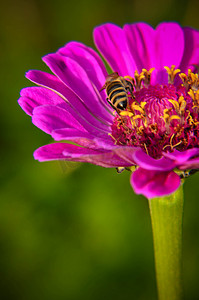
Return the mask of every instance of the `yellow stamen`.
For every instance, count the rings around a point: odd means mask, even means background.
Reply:
[[[178,115],[182,116],[184,113],[186,105],[187,104],[186,101],[185,101],[183,96],[180,96],[178,100],[178,101],[171,99],[167,100],[173,105],[175,110],[178,114]]]
[[[195,91],[191,89],[190,89],[188,93],[192,99],[193,101],[193,107],[191,108],[195,108],[195,107],[199,108],[199,90]]]
[[[123,116],[133,117],[134,115],[132,112],[128,111],[122,111],[119,113],[122,117]]]
[[[117,143],[117,139],[115,139],[115,138],[112,134],[108,133],[109,136],[111,136],[111,139],[112,137],[115,142],[114,144],[116,145]]]
[[[182,143],[182,140],[176,144],[174,145],[172,145],[173,137],[174,139],[175,134],[173,134],[170,139],[170,144],[164,146],[163,149],[163,150],[168,147],[171,147],[171,150],[173,150],[173,148],[178,146],[178,145]]]
[[[170,121],[174,120],[177,119],[175,120],[180,120],[181,118],[179,116],[175,115],[171,115],[170,117]]]
[[[148,155],[149,155],[147,147],[145,143],[143,144],[145,149],[145,150],[147,154]]]
[[[171,108],[169,109],[164,109],[163,114],[164,115],[160,118],[163,118],[165,122],[165,125],[167,133],[171,132],[170,131],[170,127],[169,129],[170,126],[170,122],[173,120],[180,120],[181,118],[179,116],[175,115],[170,115]]]
[[[143,115],[137,115],[132,118],[135,120],[144,118],[143,117]]]
[[[180,73],[179,76],[181,79],[183,83],[183,87],[184,85],[187,90],[188,90],[190,86],[190,88],[194,91],[197,91],[199,88],[199,75],[192,72],[191,69],[188,69],[188,75],[187,75],[184,73]]]
[[[143,110],[147,102],[144,102],[144,101],[140,103],[141,108],[143,108]]]
[[[139,74],[137,70],[136,70],[134,74],[135,79],[136,83],[135,85],[136,91],[139,91],[141,87],[142,81],[143,81],[145,77],[142,71],[140,74]]]
[[[144,111],[143,108],[138,105],[134,104],[133,106],[132,104],[132,109],[135,110],[139,111],[140,113],[144,115]]]
[[[180,77],[182,81],[182,85],[186,88],[187,91],[189,87],[189,85],[188,78],[186,74],[184,73],[180,73],[179,76]]]
[[[177,111],[175,112],[179,112],[179,106],[180,108],[178,101],[171,99],[167,100],[171,103],[173,104],[171,105],[173,105],[175,110]]]
[[[145,127],[141,126],[137,128],[137,134],[139,135],[143,135],[144,128]]]
[[[144,76],[144,80],[143,81],[146,87],[147,86],[151,83],[150,82],[152,72],[156,69],[154,68],[150,68],[149,70],[145,69],[142,69],[142,72]]]
[[[169,84],[173,84],[174,82],[175,77],[177,74],[178,73],[182,71],[179,69],[175,69],[175,65],[172,65],[171,68],[170,68],[166,66],[164,67],[167,71],[168,75],[168,82]]]

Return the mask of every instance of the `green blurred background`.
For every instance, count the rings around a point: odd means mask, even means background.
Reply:
[[[37,299],[48,300],[112,299],[116,300],[137,299],[156,299],[156,288],[151,227],[147,200],[143,197],[134,195],[129,183],[129,172],[118,175],[114,169],[106,169],[87,164],[63,163],[58,162],[40,163],[34,160],[32,154],[35,149],[51,141],[50,137],[32,125],[31,120],[17,104],[20,89],[31,84],[24,78],[24,73],[30,69],[48,70],[41,60],[46,53],[53,52],[70,40],[78,40],[94,48],[92,34],[93,27],[105,22],[113,22],[119,25],[141,21],[147,22],[154,26],[165,20],[174,20],[185,26],[191,26],[199,29],[199,1],[173,0],[162,1],[146,0],[119,1],[108,0],[95,1],[33,0],[8,0],[1,3],[0,16],[0,72],[1,80],[0,97],[1,159],[0,202],[0,299],[29,300]],[[184,236],[183,243],[185,299],[199,299],[199,173],[186,180],[185,188]]]

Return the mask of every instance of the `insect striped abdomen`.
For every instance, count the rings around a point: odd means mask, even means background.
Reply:
[[[108,86],[107,90],[107,94],[109,99],[113,106],[119,109],[124,110],[127,106],[127,94],[126,90],[123,85],[120,82],[114,81]]]
[[[134,88],[134,83],[133,79],[128,76],[128,80],[125,79],[125,77],[119,76],[118,72],[113,72],[115,73],[110,74],[106,77],[106,81],[104,85],[101,90],[106,89],[107,96],[108,96],[107,100],[110,105],[119,113],[119,111],[124,110],[129,107],[129,97],[134,98],[133,92]]]

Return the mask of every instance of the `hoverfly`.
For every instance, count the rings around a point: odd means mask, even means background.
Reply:
[[[130,78],[131,80],[132,81],[124,79],[130,77],[125,77],[119,76],[118,72],[114,72],[106,77],[106,81],[104,85],[101,90],[106,89],[107,96],[108,96],[107,100],[108,102],[116,111],[121,110],[125,110],[128,106],[128,100],[129,94],[129,92],[133,99],[134,97],[133,93],[134,87],[134,82],[133,78]]]

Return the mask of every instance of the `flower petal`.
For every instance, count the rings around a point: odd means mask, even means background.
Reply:
[[[64,143],[53,143],[55,144],[51,144],[43,146],[37,149],[34,153],[34,158],[40,161],[46,161],[60,159],[69,161],[86,162],[101,166],[109,168],[121,166],[128,167],[126,166],[130,166],[111,151],[103,151],[80,147],[75,145]]]
[[[33,109],[38,106],[45,105],[61,105],[66,104],[60,96],[52,91],[43,87],[29,87],[22,89],[20,94],[21,96],[18,101],[19,104],[22,108],[28,115],[32,116],[33,112]]]
[[[96,27],[93,34],[95,43],[98,49],[110,65],[113,70],[119,73],[120,77],[121,76],[129,75],[133,77],[136,66],[131,54],[124,32],[121,28],[113,24],[108,23],[103,25]]]
[[[177,167],[181,170],[195,169],[199,169],[199,157],[195,158],[194,158],[187,161],[183,163],[179,166]]]
[[[102,134],[102,132],[110,132],[110,130],[109,126],[104,124],[98,120],[95,116],[91,114],[89,110],[77,95],[55,76],[44,72],[35,70],[32,70],[26,73],[26,77],[33,82],[39,85],[46,87],[50,89],[63,98],[63,107],[65,102],[67,103],[67,111],[69,108],[68,103],[70,103],[74,109],[74,110],[73,114],[77,115],[82,119],[81,123],[84,124],[84,127],[93,132],[94,130],[96,133],[101,130],[100,134]]]
[[[118,147],[117,147],[113,149],[114,152],[123,159],[127,162],[132,166],[133,165],[135,165],[135,162],[133,158],[134,153],[138,150],[136,147],[122,146]]]
[[[128,45],[136,65],[136,69],[140,72],[141,72],[143,68],[148,69],[148,70],[153,67],[155,66],[156,57],[155,48],[155,31],[152,27],[145,23],[139,23],[135,24],[128,24],[124,26],[124,33],[125,33]]]
[[[154,67],[158,69],[156,76],[156,83],[166,84],[168,81],[168,73],[164,70],[164,66],[170,67],[173,65],[179,67],[183,55],[184,49],[184,36],[182,28],[176,23],[167,22],[169,23],[162,23],[156,27],[155,47],[156,63]]]
[[[60,160],[64,160],[65,158],[65,156],[63,154],[64,148],[65,150],[66,144],[64,143],[55,143],[53,144],[49,144],[41,147],[36,150],[35,151],[33,155],[34,155],[34,159],[35,159],[41,162],[43,161]]]
[[[173,171],[169,172],[149,171],[141,168],[138,168],[131,176],[131,184],[136,194],[141,194],[148,198],[149,199],[168,195],[174,192],[180,185],[180,177],[174,172]]]
[[[60,128],[62,129],[57,129],[52,132],[52,136],[55,141],[66,140],[74,139],[79,138],[93,139],[93,137],[90,133],[78,130],[79,129],[73,128]]]
[[[80,43],[76,42],[70,42],[60,49],[57,53],[67,57],[69,57],[76,61],[86,72],[89,79],[93,84],[93,87],[95,90],[99,95],[99,99],[101,102],[101,104],[111,111],[112,110],[106,99],[107,98],[105,90],[101,90],[105,82],[106,78],[108,74],[102,61],[102,60],[94,50]],[[100,95],[99,93],[100,90]]]
[[[199,155],[199,148],[193,148],[185,151],[181,152],[177,150],[175,150],[171,153],[163,153],[164,156],[170,159],[175,161],[177,167],[178,166],[179,166],[185,162],[186,162],[193,157]]]
[[[146,154],[143,150],[139,149],[133,153],[133,159],[137,165],[144,169],[154,171],[169,171],[175,168],[176,166],[175,162],[168,158],[163,157],[159,159],[155,159]]]
[[[33,124],[45,132],[49,134],[54,130],[62,128],[74,128],[78,129],[82,131],[85,131],[84,127],[77,121],[77,119],[65,110],[61,108],[55,106],[45,105],[46,106],[41,106],[34,108],[32,120]]]
[[[102,106],[100,102],[97,94],[94,89],[92,84],[87,75],[84,69],[74,60],[68,57],[63,56],[58,54],[50,54],[42,58],[43,60],[48,66],[54,74],[79,96],[84,103],[89,109],[93,114],[108,124],[110,124],[112,120],[112,116],[107,111],[104,106]]]
[[[91,132],[84,132],[80,130],[73,128],[63,128],[52,131],[51,136],[57,141],[64,140],[76,142],[76,143],[85,147],[89,147],[93,149],[107,150],[111,150],[118,147],[119,146],[114,145],[112,140],[108,134],[106,137],[95,137],[97,136],[91,134]]]
[[[107,135],[107,139],[103,139],[97,138],[89,133],[88,132],[84,132],[73,128],[63,128],[52,131],[51,135],[55,141],[59,141],[64,140],[73,142],[84,147],[90,148],[93,149],[106,149],[110,150],[114,147],[113,143],[111,144],[112,141],[108,139]]]
[[[191,28],[186,27],[184,28],[183,29],[185,42],[185,46],[184,53],[180,66],[181,71],[183,72],[187,72],[188,70],[188,68],[190,68],[194,71],[195,67],[194,69],[193,65],[199,65],[199,31]]]
[[[96,52],[92,49],[80,43],[76,42],[70,42],[63,47],[59,49],[57,53],[67,57],[67,56],[71,58],[77,62],[86,72],[89,78],[97,88],[99,90],[101,89],[104,84],[106,77],[108,74],[103,63],[101,59]],[[106,97],[103,98],[106,99]]]

